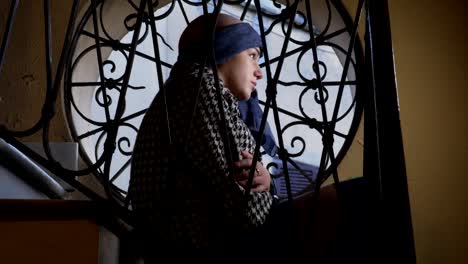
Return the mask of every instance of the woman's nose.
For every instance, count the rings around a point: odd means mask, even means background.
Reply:
[[[256,66],[255,75],[257,79],[262,79],[263,77],[263,73],[261,69],[258,64]]]

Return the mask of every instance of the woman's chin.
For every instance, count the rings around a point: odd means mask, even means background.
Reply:
[[[246,101],[250,99],[251,95],[252,94],[242,94],[238,96],[237,95],[238,100],[242,101]]]

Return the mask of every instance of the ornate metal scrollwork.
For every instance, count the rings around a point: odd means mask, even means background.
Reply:
[[[326,23],[320,28],[310,25],[310,12],[297,9],[297,1],[286,6],[276,2],[263,8],[264,1],[240,1],[225,1],[226,5],[237,7],[239,17],[244,18],[247,11],[258,17],[258,21],[270,21],[264,26],[257,25],[260,31],[264,28],[263,37],[270,38],[273,34],[281,34],[283,39],[287,40],[295,47],[286,49],[281,53],[265,60],[262,67],[271,72],[272,66],[278,67],[280,60],[286,60],[281,67],[295,68],[298,79],[288,80],[271,76],[268,81],[278,83],[276,89],[294,89],[297,94],[295,110],[270,105],[274,113],[289,117],[287,123],[281,123],[278,136],[283,138],[286,148],[282,150],[283,156],[274,157],[268,167],[276,179],[288,172],[283,169],[285,164],[309,180],[310,184],[293,194],[296,195],[313,187],[319,173],[322,182],[334,169],[346,152],[357,128],[362,110],[360,86],[357,72],[362,61],[362,54],[359,42],[348,55],[348,49],[341,45],[350,43],[339,43],[332,41],[342,36],[349,37],[353,29],[348,16],[337,1],[324,0]],[[104,72],[102,80],[73,81],[77,65],[84,63],[84,57],[91,56],[97,52],[98,46],[95,42],[78,52],[76,45],[82,38],[96,38],[96,33],[89,31],[94,10],[92,4],[80,22],[73,40],[74,54],[65,73],[65,101],[67,105],[68,118],[72,120],[72,111],[95,128],[79,134],[71,121],[74,138],[79,141],[92,136],[96,137],[93,158],[88,157],[87,151],[81,151],[88,163],[92,164],[106,154],[103,146],[115,109],[116,100],[111,99],[120,94],[125,72],[120,68],[125,68],[132,43],[124,42],[111,34],[109,29],[119,23],[130,33],[135,30],[138,7],[137,2],[128,0],[128,15],[119,21],[114,19],[112,24],[106,26],[105,19],[106,1],[99,1],[95,7],[99,12],[99,26],[102,32],[99,36],[99,48],[103,51],[111,49],[113,53],[120,54],[122,60],[118,63],[106,57],[98,67]],[[344,143],[336,155],[330,150],[331,146],[322,146],[324,159],[333,161],[315,165],[315,169],[304,175],[305,170],[300,167],[307,163],[295,161],[316,144],[334,144],[329,141],[312,142],[300,135],[285,137],[288,132],[296,126],[304,126],[322,136],[329,133],[344,139]],[[337,71],[320,58],[309,68],[305,66],[310,60],[310,54],[324,48],[340,54],[342,63],[348,59],[353,73],[342,82],[328,78],[329,71]],[[167,18],[179,9],[188,23],[188,9],[198,8],[207,13],[213,1],[174,0],[169,2],[163,11],[158,11],[154,18],[156,25]],[[81,109],[74,97],[73,89],[82,89],[88,85],[87,89],[95,89],[93,101],[106,115],[106,120],[95,120],[89,113],[89,109]],[[340,105],[342,102],[330,102],[336,99],[336,92],[331,96],[330,92],[346,85],[354,93],[352,99],[334,120],[325,119],[328,104]],[[134,138],[124,136],[116,138],[116,155],[130,157]],[[152,20],[146,10],[143,16],[141,32],[136,42],[137,47],[148,40]],[[129,114],[121,119],[117,126],[131,128],[137,134],[138,128],[131,121],[144,115],[146,108]],[[110,179],[113,183],[130,165],[130,158],[119,168],[114,170],[114,175],[104,175],[102,168],[95,172],[100,179]],[[171,68],[171,63],[137,49],[136,56],[160,65],[160,67]],[[326,128],[334,126],[351,115],[352,121],[348,131],[342,132]],[[158,31],[156,42],[167,47],[175,53],[172,48],[177,43],[170,43]],[[302,34],[300,38],[294,37],[288,28],[290,16],[294,18],[293,29],[308,34]],[[128,82],[128,92],[135,93],[148,87]],[[336,19],[346,27],[330,32]],[[317,105],[312,109],[322,109],[311,113],[308,109],[312,104]],[[160,10],[159,1],[153,1],[152,6]],[[125,190],[114,186],[118,193],[125,194]],[[267,98],[263,97],[260,102],[265,105]],[[310,41],[310,37],[315,38],[315,45]],[[124,107],[130,103],[125,101]],[[122,73],[115,77],[117,72]],[[276,52],[268,52],[272,55]],[[272,119],[268,122],[276,122]]]
[[[331,173],[336,174],[336,168],[346,153],[356,132],[362,112],[362,90],[361,69],[363,57],[360,41],[356,41],[359,16],[351,19],[339,1],[324,0],[312,2],[321,8],[323,20],[314,25],[312,11],[311,2],[307,1],[299,8],[299,0],[287,4],[260,0],[236,0],[223,2],[200,0],[172,0],[163,7],[160,1],[130,0],[118,3],[128,12],[115,18],[110,13],[116,2],[92,0],[80,20],[77,20],[79,1],[74,0],[64,47],[55,79],[48,78],[47,94],[40,120],[32,127],[23,131],[12,131],[5,127],[0,128],[0,136],[16,146],[52,171],[72,181],[74,177],[94,173],[106,187],[107,193],[123,201],[126,190],[115,185],[130,167],[134,139],[138,131],[138,121],[145,114],[147,105],[135,110],[131,108],[131,97],[162,85],[164,76],[162,72],[170,70],[174,61],[158,54],[161,47],[174,57],[176,44],[171,42],[158,30],[158,26],[178,12],[187,24],[191,18],[190,10],[198,10],[199,14],[209,12],[219,7],[253,23],[260,33],[266,47],[261,65],[266,73],[266,90],[259,89],[260,98],[269,122],[276,132],[280,152],[267,166],[278,181],[290,181],[289,172],[297,174],[308,182],[295,191],[287,190],[289,198],[321,184]],[[78,171],[66,169],[56,162],[48,149],[48,133],[50,121],[55,115],[55,105],[62,78],[64,86],[63,96],[68,120],[74,140],[81,143],[81,154],[88,166]],[[47,158],[40,158],[14,138],[33,134],[42,129]],[[136,83],[130,77],[135,68],[133,63],[135,59],[151,63],[157,70],[146,78],[155,80],[151,84],[140,82]],[[315,163],[304,160],[312,148],[317,148],[320,156]],[[98,196],[75,180],[74,185],[84,192],[99,200]],[[330,52],[337,63],[333,65],[320,54]],[[147,40],[154,49],[148,52],[141,49]],[[305,134],[293,134],[299,129],[319,139],[314,141]],[[274,48],[275,41],[266,41],[274,37],[282,39]],[[341,129],[336,128],[347,121],[348,125]],[[3,41],[7,41],[9,31],[6,31]],[[289,98],[287,102],[283,101],[285,93]],[[14,3],[9,15],[16,10]],[[127,34],[134,37],[122,39]],[[334,150],[339,140],[340,147]],[[120,156],[121,161],[117,162],[116,156]],[[50,21],[45,19],[46,28]],[[111,20],[105,20],[110,14]],[[292,73],[284,75],[283,71]],[[46,46],[50,48],[50,40]]]

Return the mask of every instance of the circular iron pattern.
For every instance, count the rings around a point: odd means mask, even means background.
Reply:
[[[292,190],[294,196],[309,190],[320,184],[334,172],[350,147],[359,125],[362,113],[363,85],[361,70],[363,63],[363,54],[360,42],[354,43],[351,53],[347,52],[349,43],[343,42],[342,39],[351,39],[350,35],[356,30],[352,19],[339,1],[321,0],[324,14],[324,21],[319,21],[321,26],[309,26],[310,17],[307,11],[296,10],[293,26],[293,30],[306,32],[314,37],[314,43],[310,40],[297,39],[288,35],[288,22],[295,5],[286,6],[275,1],[267,8],[256,10],[255,1],[237,0],[228,0],[223,5],[240,7],[238,16],[243,18],[242,13],[250,12],[251,16],[271,19],[271,25],[255,26],[259,30],[263,29],[266,38],[279,32],[294,46],[283,53],[274,55],[278,51],[268,50],[269,56],[262,65],[265,71],[274,72],[280,60],[286,58],[282,68],[289,67],[296,70],[298,78],[293,80],[285,80],[281,75],[277,80],[271,79],[277,86],[278,91],[296,91],[297,101],[294,109],[272,105],[270,115],[287,116],[288,123],[281,123],[281,128],[272,132],[283,138],[284,149],[266,165],[279,189],[280,198],[286,198],[283,159],[288,166],[289,179],[293,181]],[[80,142],[80,153],[84,161],[91,167],[98,161],[102,162],[102,155],[119,155],[127,158],[118,167],[110,170],[110,175],[105,175],[103,165],[93,172],[102,181],[109,181],[114,195],[123,200],[126,194],[125,190],[113,183],[130,167],[133,144],[139,128],[131,120],[142,118],[146,110],[125,114],[117,124],[120,131],[125,129],[128,133],[124,135],[118,135],[114,144],[115,153],[107,153],[104,149],[105,139],[112,127],[117,101],[112,98],[121,95],[126,66],[104,57],[100,65],[95,57],[98,52],[108,54],[112,51],[120,55],[121,59],[127,62],[132,43],[125,42],[113,34],[113,27],[122,27],[128,32],[135,31],[138,8],[138,1],[121,2],[130,11],[126,16],[112,19],[113,23],[106,23],[108,1],[98,1],[95,7],[91,4],[82,17],[72,41],[72,48],[64,76],[64,101],[70,130],[75,141]],[[311,63],[305,58],[318,50],[333,50],[343,66],[348,59],[349,69],[343,78],[330,80],[329,75],[335,70],[323,60]],[[156,26],[179,9],[187,22],[187,9],[210,10],[202,1],[190,0],[174,1],[167,2],[165,11],[155,13]],[[137,51],[136,56],[156,64],[165,69],[170,69],[172,63],[155,58],[154,53],[150,54],[139,51],[138,47],[151,36],[150,17],[146,10],[137,43]],[[311,166],[297,160],[309,149],[321,144],[322,152],[319,165]],[[303,127],[316,135],[321,141],[313,141],[298,135],[287,136],[295,127]],[[95,75],[89,75],[87,80],[77,80],[77,68],[97,68]],[[347,105],[341,105],[339,88],[343,89],[346,87],[352,91],[352,101]],[[89,41],[97,36],[93,29],[93,12],[98,13],[99,45]],[[95,118],[90,112],[90,104],[95,104],[106,116],[105,120]],[[160,47],[164,46],[172,50],[176,43],[168,43],[160,33],[156,40]],[[352,119],[346,132],[335,130],[338,123],[346,119]],[[141,91],[150,88],[129,82],[128,93]],[[82,98],[79,89],[91,89],[93,95],[86,99]],[[342,147],[335,154],[332,145],[339,138]],[[98,69],[103,72],[104,80],[99,79]],[[157,10],[159,2],[153,1],[152,6]],[[124,100],[123,108],[127,108],[129,103]],[[107,77],[120,72],[120,76]],[[329,105],[333,106],[332,111],[326,109]],[[322,110],[310,112],[310,108]],[[261,101],[264,105],[266,98],[262,97]],[[295,61],[290,61],[294,56],[298,56]],[[340,29],[333,25],[344,25]],[[274,30],[277,24],[281,30]],[[156,77],[147,76],[154,79],[157,85]],[[90,142],[96,145],[90,148]],[[259,1],[261,7],[264,1]]]

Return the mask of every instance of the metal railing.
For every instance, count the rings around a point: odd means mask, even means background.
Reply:
[[[353,17],[349,16],[341,2],[334,0],[322,0],[327,19],[320,28],[315,28],[316,19],[311,4],[319,1],[287,1],[282,5],[273,1],[279,12],[273,13],[263,8],[261,0],[235,0],[211,2],[211,12],[208,1],[174,0],[166,13],[155,16],[155,12],[160,6],[158,1],[126,1],[134,10],[123,19],[128,31],[134,32],[130,43],[124,43],[110,37],[104,26],[102,11],[106,1],[91,0],[83,17],[78,18],[80,0],[74,0],[56,73],[53,79],[52,74],[50,1],[43,0],[46,51],[46,85],[44,91],[46,95],[40,119],[28,129],[16,131],[0,125],[0,137],[27,156],[58,176],[97,203],[127,225],[133,224],[131,211],[125,205],[125,192],[112,183],[130,163],[131,151],[122,150],[121,143],[129,144],[129,140],[118,136],[119,128],[126,127],[139,131],[127,121],[145,114],[146,109],[125,116],[126,94],[141,87],[132,86],[129,82],[136,56],[152,61],[157,72],[159,88],[163,85],[162,67],[171,68],[171,63],[161,60],[159,46],[168,44],[157,30],[157,25],[171,13],[175,4],[180,7],[185,20],[189,21],[183,6],[202,8],[203,13],[219,14],[224,5],[240,5],[242,9],[241,20],[250,12],[255,12],[263,45],[268,48],[267,38],[275,25],[281,25],[284,37],[280,54],[274,57],[266,47],[262,65],[267,75],[266,99],[261,102],[265,107],[257,142],[261,142],[269,114],[273,116],[277,135],[280,158],[289,202],[294,199],[290,184],[288,164],[297,165],[292,158],[302,153],[307,141],[296,136],[291,142],[301,142],[304,148],[297,153],[287,152],[283,135],[288,127],[300,124],[307,126],[320,134],[323,142],[321,158],[314,186],[316,193],[320,192],[320,186],[330,176],[339,183],[337,167],[349,148],[358,128],[363,107],[365,111],[365,124],[364,176],[369,183],[372,214],[375,218],[375,244],[373,249],[381,258],[413,264],[415,259],[404,158],[394,71],[387,1],[359,0]],[[49,143],[50,122],[55,117],[58,94],[63,86],[68,119],[73,111],[96,128],[80,135],[72,126],[72,131],[75,142],[99,133],[106,136],[102,154],[98,155],[97,146],[103,137],[96,144],[94,160],[82,150],[82,157],[87,163],[87,167],[80,170],[70,170],[60,165],[51,154]],[[72,89],[85,86],[97,87],[96,100],[106,115],[106,122],[97,122],[80,111],[74,100]],[[287,58],[310,51],[313,58],[311,73],[314,77],[291,82],[281,80],[280,75]],[[75,83],[72,78],[75,64],[82,56],[92,50],[96,54],[98,74],[98,81]],[[325,79],[327,67],[320,59],[317,52],[320,45],[326,45],[341,53],[342,72],[339,80],[330,81]],[[120,79],[106,78],[103,68],[107,65],[116,66],[102,55],[102,47],[110,48],[126,54],[125,70]],[[301,87],[302,91],[298,101],[300,112],[295,112],[278,106],[276,94],[280,85]],[[0,71],[2,70],[19,1],[11,0],[0,52]],[[23,144],[19,139],[41,132],[46,158],[42,157]],[[92,173],[97,176],[105,189],[106,195],[98,194],[75,178]],[[321,109],[319,118],[311,118],[304,109],[303,97],[306,92],[314,92],[314,103]],[[113,156],[117,150],[130,158],[113,176],[110,171]],[[344,111],[340,109],[343,91],[347,85],[354,87],[354,97],[352,105]],[[336,130],[336,124],[348,114],[353,116],[353,121],[346,135]],[[141,52],[137,47],[150,33],[152,38],[153,56]],[[361,17],[366,17],[365,55],[362,49],[358,34]],[[338,87],[333,109],[330,113],[326,108],[330,86]],[[94,39],[93,45],[79,52],[75,50],[77,43],[82,36]],[[117,89],[119,94],[114,113],[110,109],[110,102],[108,92],[112,89]],[[295,40],[292,35],[293,29],[302,29],[310,35],[307,41]],[[332,14],[338,14],[344,27],[331,31]],[[333,147],[335,136],[344,138],[345,142],[337,154]],[[348,41],[344,47],[332,40],[345,34]],[[281,124],[280,114],[295,118],[294,122]],[[263,20],[267,17],[273,20],[272,24],[266,29]],[[254,154],[255,161],[261,154],[259,143]],[[254,171],[253,166],[249,177],[251,183]],[[212,55],[209,62],[216,69]],[[92,32],[84,29],[86,25],[91,26]]]

